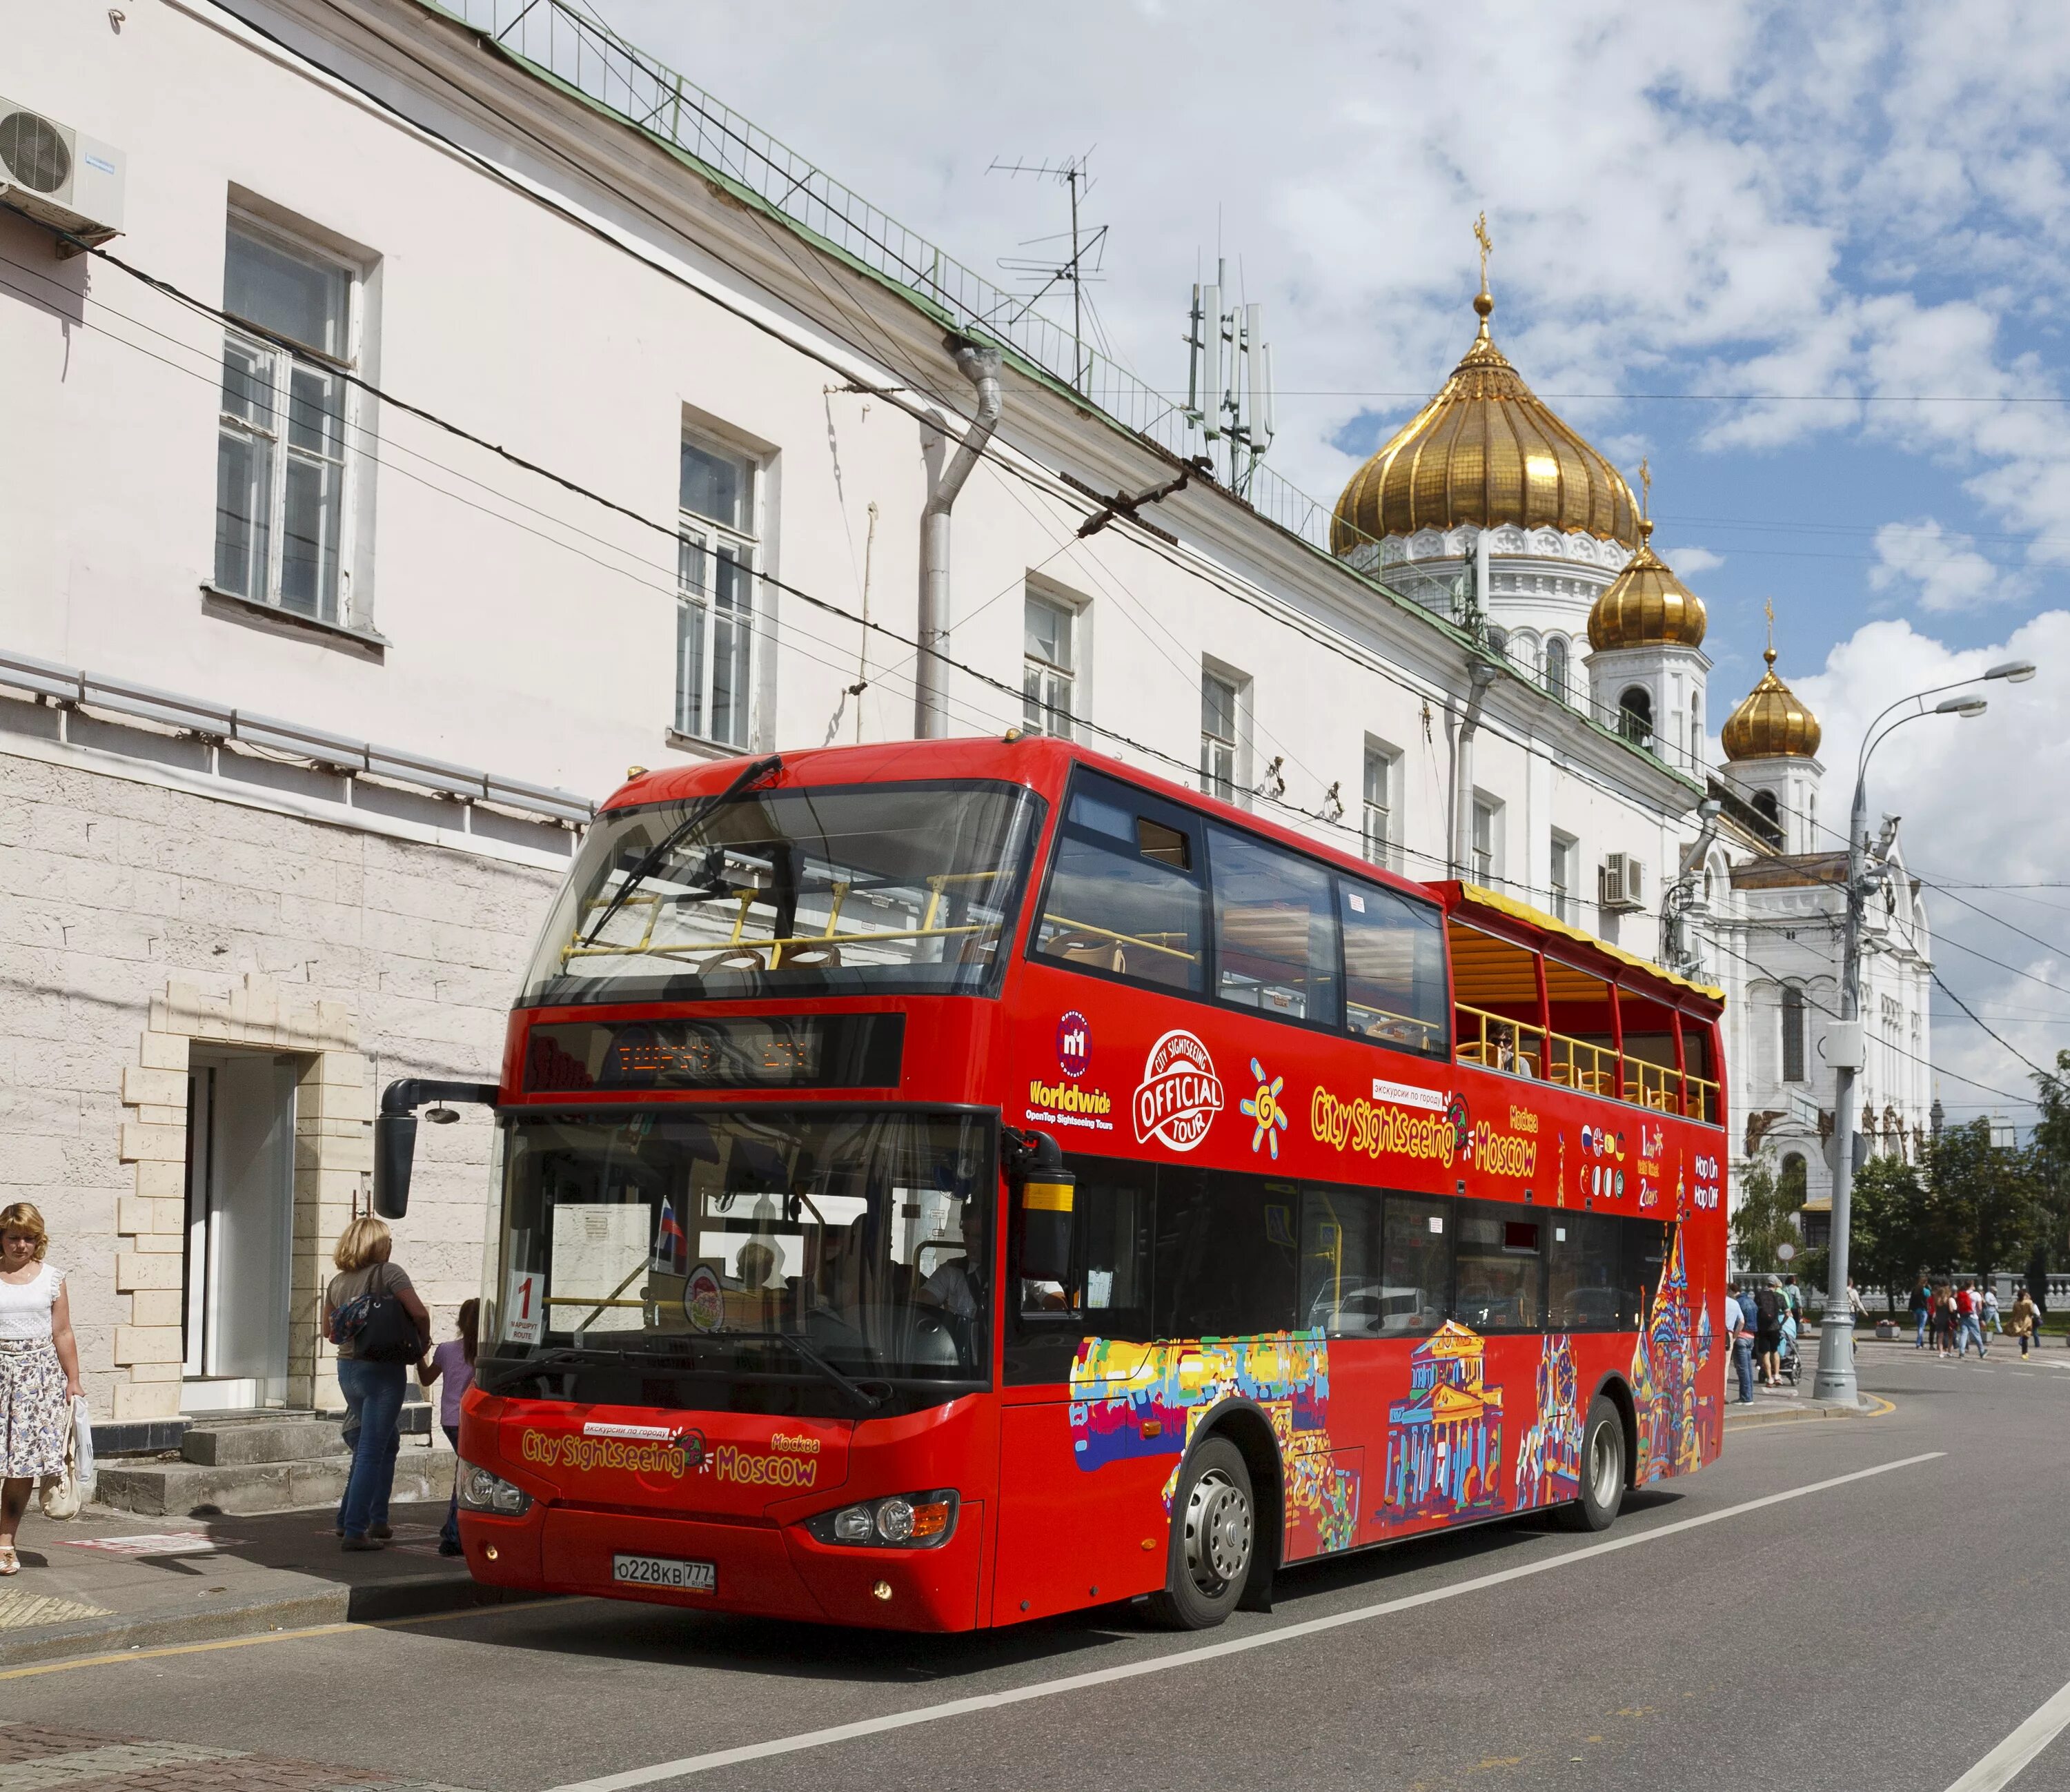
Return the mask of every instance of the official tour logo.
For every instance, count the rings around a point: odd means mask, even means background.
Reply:
[[[1225,1106],[1225,1094],[1205,1043],[1187,1029],[1176,1028],[1163,1034],[1152,1047],[1146,1060],[1143,1080],[1133,1099],[1138,1142],[1156,1137],[1176,1152],[1190,1152],[1206,1136],[1214,1117]]]
[[[1084,1015],[1076,1010],[1066,1012],[1060,1018],[1058,1026],[1056,1041],[1058,1062],[1065,1075],[1074,1079],[1082,1075],[1090,1065],[1090,1025]]]
[[[1250,1066],[1258,1085],[1254,1096],[1239,1103],[1239,1111],[1256,1123],[1250,1146],[1254,1154],[1263,1143],[1269,1144],[1270,1157],[1276,1162],[1279,1148],[1278,1133],[1289,1128],[1290,1120],[1278,1098],[1286,1082],[1283,1077],[1268,1079],[1260,1061],[1254,1057]]]

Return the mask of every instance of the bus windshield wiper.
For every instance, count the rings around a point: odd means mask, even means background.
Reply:
[[[623,907],[641,884],[657,870],[680,843],[720,808],[783,767],[781,755],[772,755],[750,763],[726,789],[692,804],[679,820],[638,859],[581,943],[586,946],[594,945],[602,931]]]
[[[514,1385],[537,1373],[624,1360],[629,1353],[620,1349],[586,1346],[556,1348],[524,1359],[485,1359],[477,1370],[477,1380],[486,1393]],[[508,1375],[497,1372],[509,1370]]]
[[[738,1331],[730,1329],[710,1335],[716,1340],[747,1340],[759,1341],[779,1341],[790,1346],[808,1366],[832,1384],[861,1402],[866,1409],[875,1410],[884,1404],[884,1396],[876,1394],[833,1366],[800,1336],[779,1330]]]

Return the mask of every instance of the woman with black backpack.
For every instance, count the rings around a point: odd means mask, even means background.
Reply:
[[[353,1447],[352,1464],[338,1520],[346,1552],[378,1549],[392,1534],[387,1520],[408,1366],[420,1359],[430,1330],[428,1315],[407,1273],[391,1261],[394,1240],[387,1225],[369,1214],[354,1218],[344,1229],[333,1254],[338,1273],[326,1290],[325,1328],[338,1348],[338,1384],[348,1405],[346,1434]]]

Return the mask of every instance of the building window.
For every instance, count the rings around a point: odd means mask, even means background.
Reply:
[[[686,438],[681,443],[679,482],[678,616],[675,728],[683,734],[730,747],[745,747],[749,740],[753,672],[755,468],[748,458]]]
[[[1751,799],[1753,808],[1765,820],[1773,825],[1779,826],[1779,807],[1777,798],[1772,792],[1763,790],[1756,792]]]
[[[1068,605],[1029,591],[1025,597],[1024,726],[1027,731],[1070,739],[1074,713],[1074,640],[1076,614]]]
[[[1238,775],[1238,759],[1239,687],[1234,680],[1211,671],[1203,671],[1201,684],[1201,782],[1203,792],[1229,802],[1235,800]]]
[[[214,583],[220,591],[327,623],[340,622],[350,577],[345,563],[354,398],[345,377],[357,354],[355,301],[360,280],[354,268],[241,216],[231,217],[227,238],[223,307],[234,320],[225,330],[219,433],[218,498]],[[296,346],[288,348],[238,328],[239,321]]]
[[[1627,740],[1642,747],[1650,746],[1654,734],[1652,694],[1643,687],[1635,686],[1627,689],[1619,699],[1619,730]]]
[[[1554,917],[1570,926],[1579,926],[1579,898],[1577,893],[1580,859],[1577,841],[1554,830],[1550,841],[1550,891]]]
[[[1547,637],[1544,646],[1543,679],[1544,688],[1549,694],[1563,702],[1569,699],[1569,648],[1565,637],[1556,635]]]
[[[1801,1082],[1806,1081],[1806,1013],[1804,992],[1796,985],[1784,985],[1782,992],[1782,1077],[1785,1082]]]
[[[1500,821],[1502,805],[1493,799],[1477,796],[1474,798],[1471,821],[1472,872],[1475,882],[1491,888],[1500,877]]]
[[[1364,752],[1363,791],[1362,837],[1364,856],[1372,862],[1391,869],[1399,869],[1397,801],[1400,755],[1394,749],[1368,742]]]

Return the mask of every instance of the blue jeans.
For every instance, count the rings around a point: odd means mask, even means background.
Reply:
[[[348,1538],[363,1537],[371,1526],[388,1524],[390,1499],[399,1442],[399,1417],[404,1399],[407,1365],[402,1363],[373,1363],[345,1358],[338,1362],[339,1383],[349,1407],[345,1431],[353,1446],[351,1467],[338,1524]]]
[[[1916,1324],[1915,1348],[1923,1349],[1926,1348],[1928,1326],[1930,1315],[1928,1310],[1921,1309],[1915,1314]]]
[[[457,1546],[460,1541],[457,1523],[457,1467],[455,1487],[450,1500],[448,1512],[440,1533],[440,1541]],[[441,1428],[457,1455],[460,1433],[458,1426],[442,1424]]]
[[[1753,1345],[1750,1340],[1734,1340],[1732,1349],[1733,1364],[1737,1376],[1741,1402],[1750,1402],[1753,1397]]]
[[[1966,1356],[1969,1344],[1974,1340],[1980,1358],[1985,1355],[1986,1347],[1978,1321],[1974,1315],[1960,1319],[1958,1356]]]

